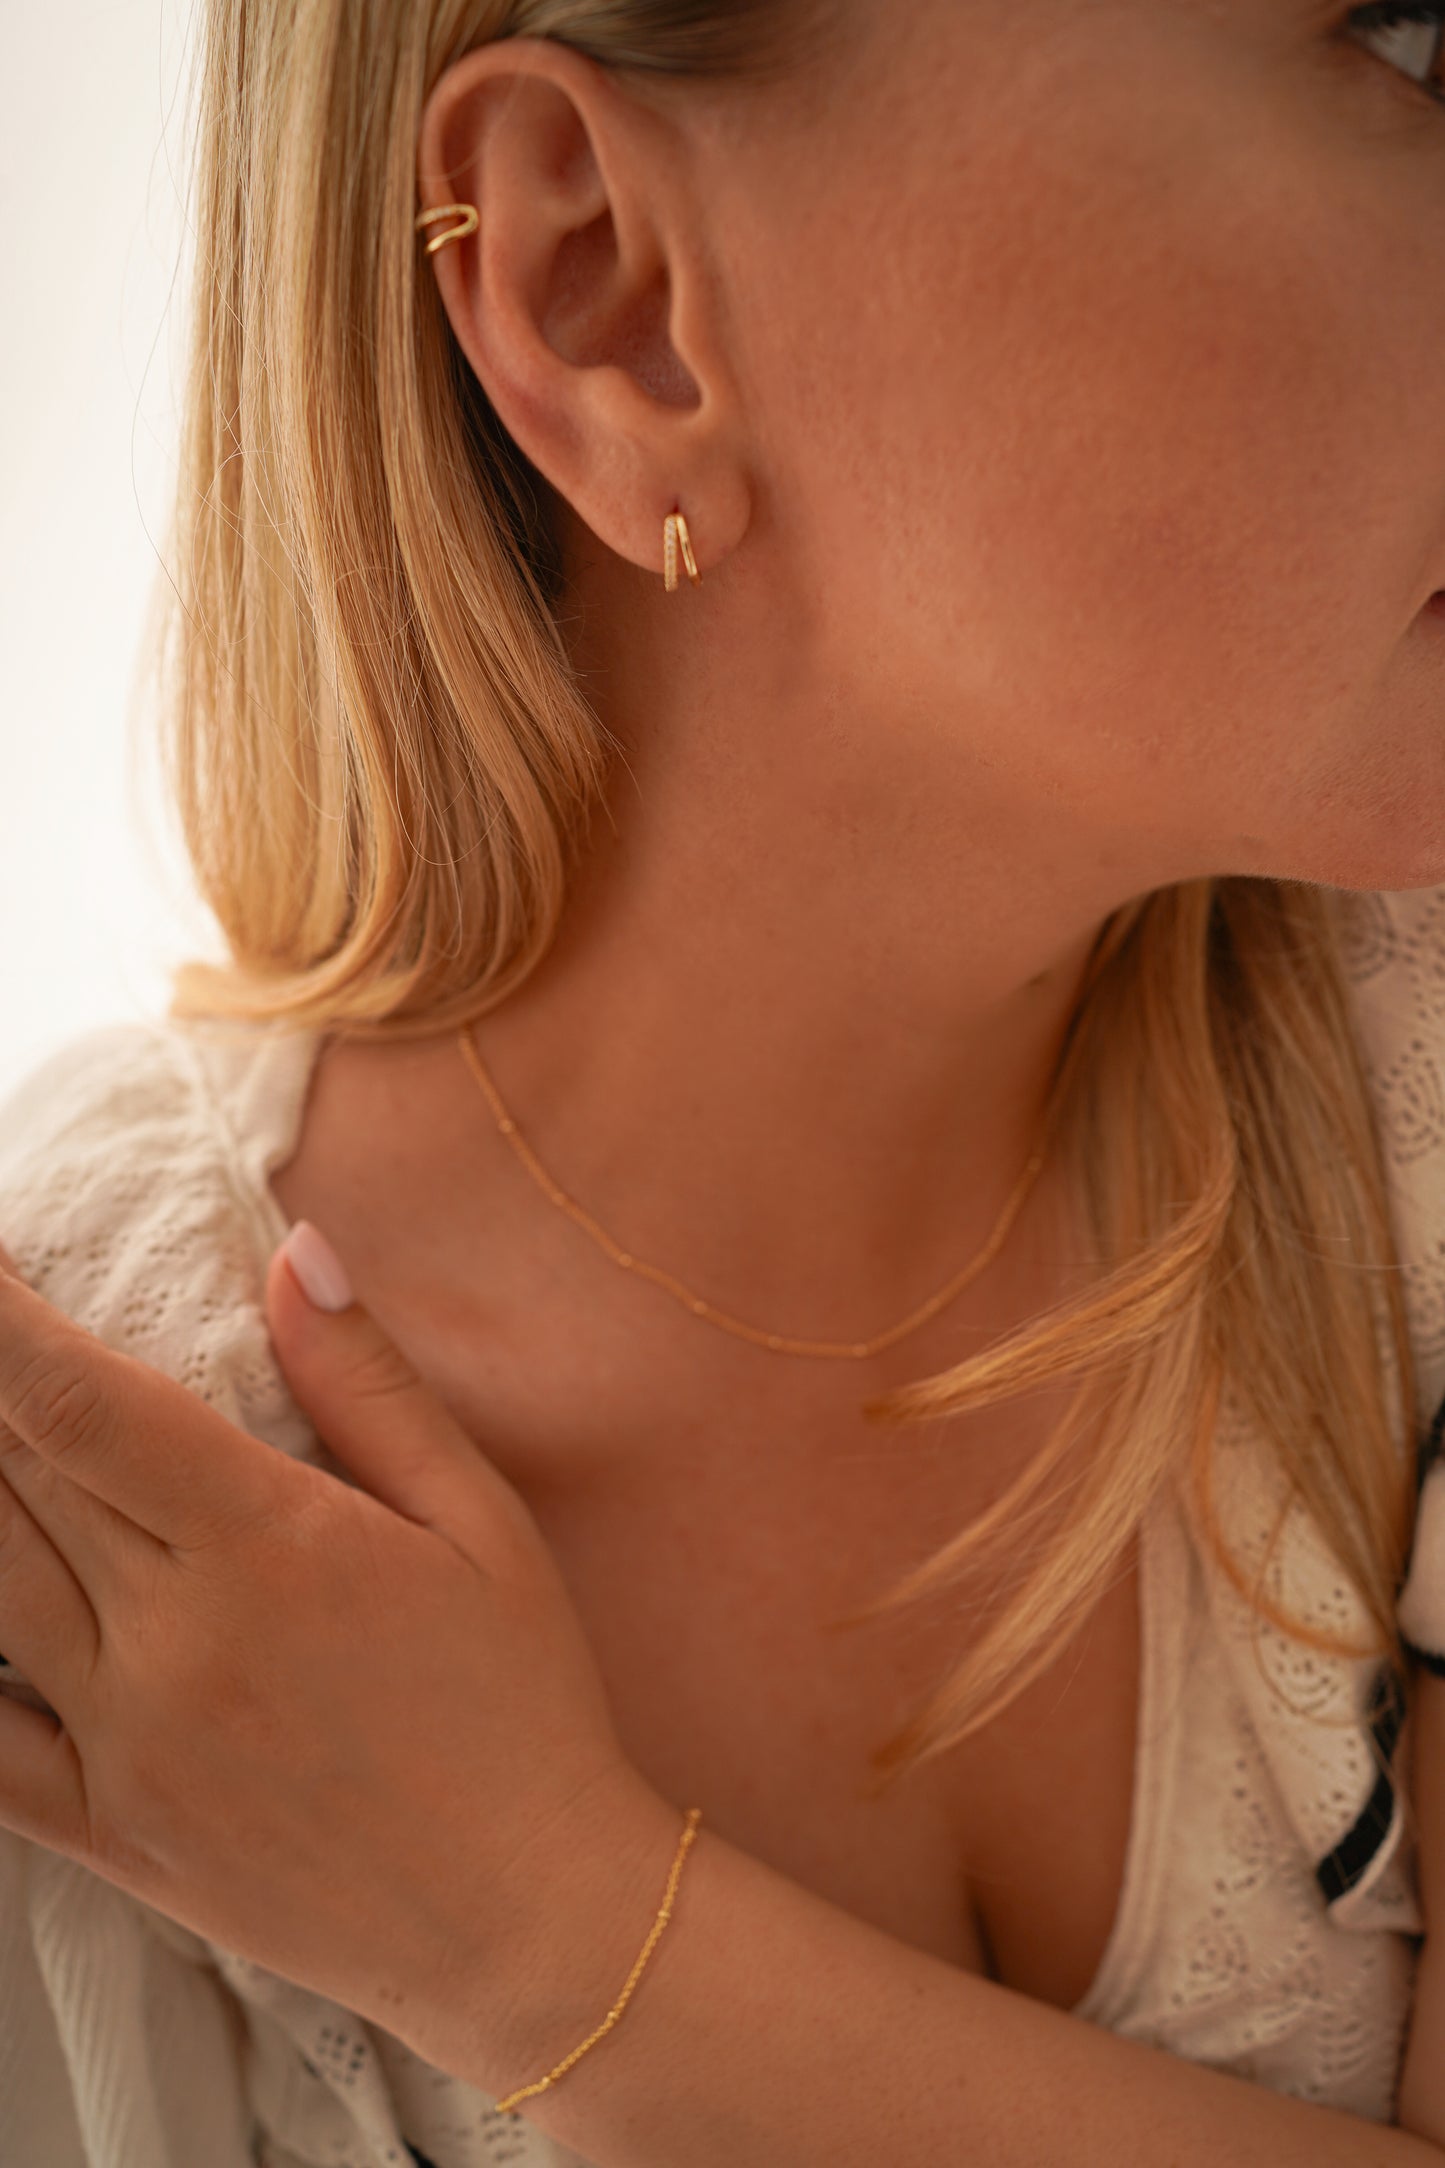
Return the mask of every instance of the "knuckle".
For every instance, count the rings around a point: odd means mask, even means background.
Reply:
[[[348,1375],[348,1388],[355,1397],[365,1400],[376,1399],[387,1400],[399,1398],[415,1388],[417,1380],[415,1371],[404,1355],[391,1342],[383,1341],[372,1346],[356,1359]]]
[[[9,1419],[18,1436],[53,1460],[61,1459],[68,1448],[82,1440],[94,1438],[105,1423],[105,1400],[94,1381],[58,1363],[50,1353],[32,1358],[23,1368],[12,1389]]]

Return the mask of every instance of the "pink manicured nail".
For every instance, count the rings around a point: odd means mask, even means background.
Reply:
[[[312,1223],[302,1218],[292,1226],[282,1246],[291,1266],[310,1301],[324,1311],[333,1312],[347,1308],[355,1299],[346,1271],[330,1244]]]

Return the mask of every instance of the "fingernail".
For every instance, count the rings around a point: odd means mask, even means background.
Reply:
[[[355,1299],[346,1271],[330,1244],[312,1223],[302,1218],[292,1226],[282,1246],[293,1271],[310,1301],[323,1311],[334,1312],[347,1308]]]

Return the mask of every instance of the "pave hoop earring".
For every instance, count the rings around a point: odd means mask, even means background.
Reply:
[[[666,516],[664,523],[664,575],[666,592],[673,592],[678,588],[677,559],[679,542],[689,579],[694,586],[702,585],[702,577],[696,564],[686,520],[680,509]]]

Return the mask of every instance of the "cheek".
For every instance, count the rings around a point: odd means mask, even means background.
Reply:
[[[1314,461],[1288,380],[1224,349],[1217,312],[1184,287],[1169,249],[1128,245],[1104,264],[1066,227],[996,268],[995,290],[950,294],[951,339],[926,336],[850,405],[857,426],[816,469],[817,517],[825,532],[845,537],[833,622],[838,637],[880,620],[889,627],[889,661],[955,704],[971,737],[1019,774],[1051,769],[1074,802],[1103,798],[1125,819],[1146,818],[1151,802],[1187,790],[1196,808],[1220,759],[1261,753],[1257,715],[1323,672],[1303,604],[1299,493]],[[1149,825],[1171,825],[1167,802]]]
[[[1417,469],[1399,411],[1368,392],[1391,274],[1326,241],[1310,166],[1274,151],[1159,139],[1153,176],[1099,144],[1069,144],[1055,173],[1032,166],[997,182],[1010,220],[984,241],[915,217],[873,254],[852,340],[813,338],[801,360],[790,452],[832,643],[849,658],[850,674],[927,702],[1001,770],[1102,822],[1166,838],[1183,865],[1381,886],[1445,832],[1441,639],[1402,665],[1421,569]],[[1425,366],[1408,312],[1394,324],[1398,354]]]

